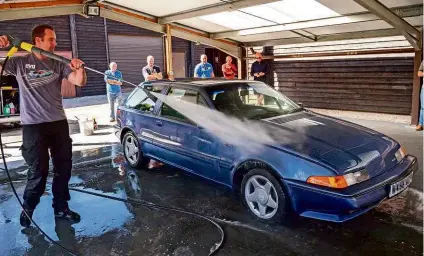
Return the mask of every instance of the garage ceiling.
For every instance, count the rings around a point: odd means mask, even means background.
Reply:
[[[56,1],[10,1],[6,0],[4,4],[0,4],[0,10],[5,10],[9,7],[16,11],[24,6],[10,4],[42,2],[54,3],[48,8],[55,8],[62,14],[66,8],[75,8],[75,3],[97,2],[102,7],[103,17],[158,31],[164,31],[164,24],[171,24],[179,30],[176,36],[221,48],[223,43],[249,47],[258,46],[321,42],[356,39],[401,36],[415,49],[421,49],[423,18],[423,5],[422,0],[282,0],[205,0],[201,1],[185,0],[172,1],[168,0],[123,0],[89,1],[68,0]],[[37,15],[37,13],[26,13],[19,13],[18,18]],[[8,18],[7,13],[0,12],[0,20]],[[46,6],[38,15],[48,11]],[[123,10],[118,15],[116,10]],[[227,52],[232,50],[227,47]]]
[[[375,34],[369,33],[364,36],[369,37],[379,36],[383,29],[390,35],[402,35],[402,31],[398,28],[394,31],[395,27],[382,18],[380,14],[362,5],[361,1],[349,0],[243,0],[234,1],[226,0],[212,0],[200,1],[180,0],[177,5],[170,4],[169,0],[146,1],[142,0],[110,0],[104,2],[126,7],[143,13],[147,13],[159,18],[160,23],[172,22],[201,30],[210,34],[210,38],[233,40],[251,46],[258,46],[267,40],[286,39],[307,39],[301,42],[313,42],[324,36],[347,33],[345,38],[340,35],[340,39],[349,39],[353,32],[370,31],[381,32]],[[410,25],[421,29],[423,24],[422,7],[422,0],[381,0],[382,7],[391,10]],[[285,44],[284,40],[278,40],[273,43],[267,45]],[[407,37],[408,42],[414,40]],[[372,2],[376,0],[363,1],[363,2]]]

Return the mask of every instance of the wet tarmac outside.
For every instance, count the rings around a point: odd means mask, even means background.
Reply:
[[[34,214],[34,220],[56,241],[80,255],[208,255],[221,240],[221,233],[213,223],[192,215],[143,206],[136,203],[142,201],[182,209],[209,217],[221,225],[225,233],[225,240],[216,255],[416,255],[423,255],[422,232],[422,219],[408,199],[412,194],[406,193],[355,219],[343,224],[338,224],[306,219],[292,216],[281,224],[269,225],[256,221],[246,212],[237,196],[227,189],[209,183],[199,178],[189,176],[176,169],[166,166],[155,169],[134,170],[126,164],[119,144],[85,151],[74,152],[74,160],[88,161],[88,165],[75,165],[70,185],[72,189],[71,194],[70,208],[82,215],[81,223],[71,224],[65,221],[55,220],[51,206],[51,179],[41,201]],[[20,209],[8,183],[4,182],[0,186],[0,255],[67,255],[63,250],[47,241],[35,228],[22,228],[19,224]],[[21,197],[26,183],[25,175],[17,175],[13,181]],[[131,201],[124,202],[102,197],[102,195]]]

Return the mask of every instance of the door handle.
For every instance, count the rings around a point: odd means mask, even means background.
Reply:
[[[162,127],[163,123],[162,122],[157,120],[156,123],[157,126]]]

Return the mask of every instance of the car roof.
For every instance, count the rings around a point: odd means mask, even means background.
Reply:
[[[255,82],[257,81],[249,80],[232,80],[216,78],[212,79],[201,79],[189,78],[186,78],[182,79],[178,79],[174,81],[166,80],[161,80],[142,83],[142,85],[146,84],[150,84],[153,85],[157,84],[170,83],[167,85],[180,85],[191,86],[201,88],[216,87],[214,86],[233,84],[245,83],[249,82],[250,83]]]

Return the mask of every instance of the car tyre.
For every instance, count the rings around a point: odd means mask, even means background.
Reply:
[[[246,208],[253,217],[265,223],[273,223],[282,222],[289,214],[290,205],[288,196],[283,186],[268,170],[262,169],[251,169],[243,178],[241,188],[241,198]]]
[[[144,156],[141,150],[140,144],[138,139],[136,137],[132,132],[129,132],[124,135],[122,144],[123,146],[124,155],[129,165],[134,168],[141,168],[146,167],[150,160],[150,159]]]

